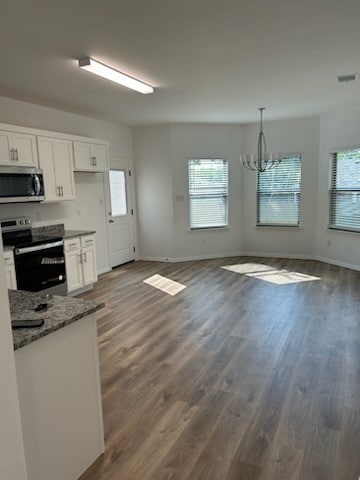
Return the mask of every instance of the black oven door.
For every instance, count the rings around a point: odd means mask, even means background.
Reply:
[[[65,260],[64,253],[63,240],[51,243],[15,249],[15,264],[17,283],[17,289],[22,290],[36,292],[60,285],[66,282]]]

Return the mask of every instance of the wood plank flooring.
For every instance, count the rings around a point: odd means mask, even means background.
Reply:
[[[303,261],[242,257],[172,264],[140,261],[122,266],[101,277],[95,289],[81,297],[105,301],[106,307],[97,315],[106,443],[106,452],[80,479],[87,480],[358,480],[360,473],[360,273],[313,261]],[[172,296],[145,283],[155,273],[187,286],[179,293]],[[241,273],[221,268],[235,265]]]

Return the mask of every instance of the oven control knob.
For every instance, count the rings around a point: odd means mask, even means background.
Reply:
[[[29,224],[30,222],[29,218],[28,220],[27,218],[25,221],[26,224]]]
[[[26,222],[24,220],[20,220],[20,224],[24,224]]]

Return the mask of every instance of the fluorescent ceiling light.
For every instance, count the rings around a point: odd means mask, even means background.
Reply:
[[[88,58],[80,59],[79,62],[79,67],[84,69],[92,73],[107,79],[121,85],[139,92],[145,94],[153,93],[155,88],[142,82],[101,63],[89,57]]]

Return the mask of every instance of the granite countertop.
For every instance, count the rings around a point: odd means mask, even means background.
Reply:
[[[43,292],[36,293],[14,290],[9,290],[9,295],[11,320],[38,319],[44,318],[45,323],[42,327],[36,328],[31,328],[13,329],[13,336],[14,350],[21,348],[33,342],[38,339],[58,330],[86,316],[91,314],[104,307],[104,303],[98,302],[59,296],[54,295],[45,300]],[[46,311],[38,312],[34,312],[34,307],[40,303],[48,303],[49,307]]]
[[[39,227],[34,227],[32,231],[38,235],[55,236],[61,236],[65,239],[74,238],[81,236],[89,235],[97,233],[93,230],[65,230],[64,224],[56,224],[54,225],[50,225]]]
[[[97,233],[95,231],[77,230],[65,230],[64,237],[64,239],[74,238],[87,235],[93,234]]]

